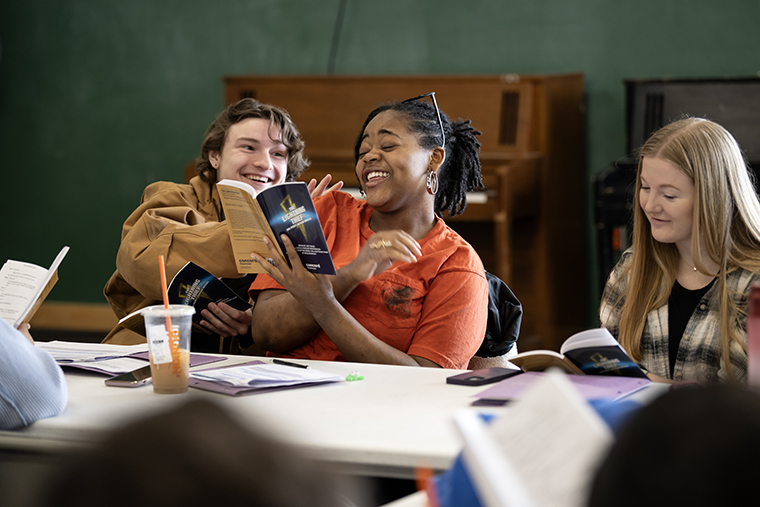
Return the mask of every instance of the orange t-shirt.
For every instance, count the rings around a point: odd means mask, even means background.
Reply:
[[[445,368],[465,369],[470,359],[482,343],[486,329],[488,288],[481,260],[473,248],[439,218],[433,229],[419,242],[423,255],[414,263],[396,263],[389,269],[358,285],[342,303],[345,309],[375,337],[408,354],[428,359]],[[373,210],[364,201],[360,201],[343,192],[331,192],[314,201],[336,269],[340,269],[354,260],[365,243],[373,233],[368,226]],[[283,357],[322,360],[345,360],[344,356],[324,331],[320,331],[306,343],[284,354],[271,354]],[[268,275],[259,274],[248,292],[254,301],[262,290],[283,288]]]

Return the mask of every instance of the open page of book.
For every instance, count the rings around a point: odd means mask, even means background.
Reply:
[[[60,251],[51,265],[48,269],[30,263],[8,260],[0,270],[0,316],[16,329],[22,323],[30,320],[58,279],[57,271],[58,267],[69,250],[69,246],[65,246]]]
[[[225,217],[230,229],[230,238],[238,272],[243,273],[263,273],[264,269],[251,258],[251,253],[255,252],[265,258],[269,258],[270,254],[262,238],[269,237],[273,243],[277,244],[276,238],[270,232],[268,223],[256,199],[256,191],[251,186],[239,181],[223,179],[216,184],[224,210]]]
[[[514,464],[502,451],[498,443],[485,424],[476,413],[464,410],[454,414],[454,420],[464,443],[462,454],[463,461],[483,507],[532,507],[536,506],[527,492]]]
[[[581,348],[586,348],[612,346],[619,347],[619,343],[606,328],[595,328],[582,331],[573,335],[564,341],[560,349],[561,354],[565,354],[570,350]]]
[[[521,399],[508,406],[506,412],[492,423],[489,428],[500,449],[512,464],[529,496],[537,506],[578,507],[585,505],[589,487],[601,458],[613,441],[611,430],[570,384],[565,374],[555,373],[546,376]]]
[[[573,363],[563,357],[560,353],[550,350],[535,350],[523,352],[509,359],[510,363],[515,365],[525,371],[543,371],[551,367],[557,367],[568,373],[578,374],[582,373]]]

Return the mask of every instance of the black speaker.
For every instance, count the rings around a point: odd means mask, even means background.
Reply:
[[[597,238],[598,259],[600,292],[603,290],[607,277],[623,252],[630,246],[632,229],[632,214],[637,166],[637,161],[633,159],[622,159],[597,176],[594,180],[594,216]]]
[[[721,124],[735,137],[750,164],[755,167],[760,166],[760,78],[694,79],[625,80],[626,94],[627,145],[628,155],[635,157],[635,153],[655,130],[684,116],[703,117]]]
[[[745,155],[749,166],[755,174],[756,191],[760,180],[757,173],[760,168],[760,77],[737,78],[625,80],[626,96],[627,158],[620,160],[594,179],[594,206],[597,240],[600,283],[602,290],[610,272],[623,252],[630,244],[633,198],[639,148],[654,131],[671,122],[686,116],[703,117],[721,124],[735,137]]]

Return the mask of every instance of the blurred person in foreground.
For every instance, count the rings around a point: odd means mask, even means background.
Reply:
[[[266,431],[249,422],[244,425],[238,419],[215,403],[203,400],[193,400],[175,409],[139,420],[114,431],[95,447],[67,458],[49,484],[42,505],[47,506],[174,507],[243,506],[276,507],[333,507],[365,505],[363,487],[352,478],[335,474],[326,465],[313,462],[291,447],[268,436]]]
[[[4,320],[0,318],[0,430],[9,430],[21,428],[41,419],[59,415],[66,407],[68,395],[67,387],[62,370],[51,355],[47,352],[34,346],[28,323],[22,323],[19,329],[15,329]]]

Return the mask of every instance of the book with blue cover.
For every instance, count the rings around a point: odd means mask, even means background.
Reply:
[[[547,350],[538,350],[521,353],[509,359],[514,364],[524,371],[543,371],[552,366],[561,368],[568,373],[592,375],[606,375],[643,378],[647,378],[646,374],[641,369],[630,357],[606,328],[596,328],[574,334],[563,343],[559,352]]]
[[[188,262],[174,277],[169,285],[167,291],[170,304],[179,304],[192,306],[196,309],[192,318],[194,330],[198,330],[208,334],[213,333],[199,324],[203,317],[201,313],[211,303],[224,303],[240,311],[245,311],[252,307],[250,303],[237,295],[235,291],[210,272],[192,262]],[[145,336],[144,320],[141,314],[142,308],[131,313],[120,320],[119,325]]]
[[[265,270],[250,257],[253,251],[265,258],[271,257],[263,238],[268,237],[272,243],[278,245],[283,256],[289,262],[280,235],[285,233],[291,241],[304,267],[311,272],[322,274],[336,274],[334,266],[319,219],[306,184],[302,182],[288,182],[272,186],[258,193],[252,186],[240,181],[224,179],[217,183],[226,221],[230,229],[230,238],[239,273],[261,273]]]

